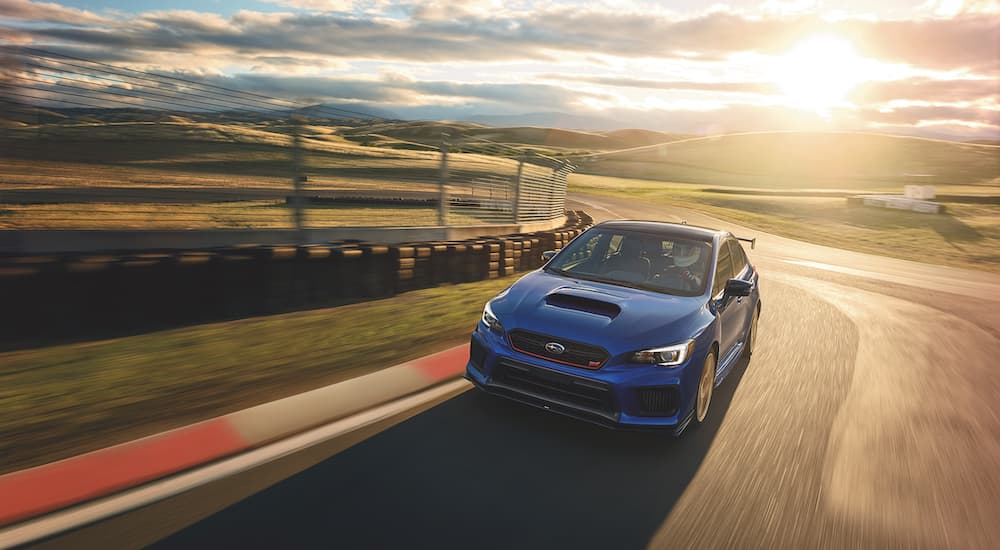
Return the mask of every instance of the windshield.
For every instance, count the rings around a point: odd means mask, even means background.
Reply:
[[[700,295],[705,291],[712,254],[710,243],[626,230],[594,228],[581,235],[552,259],[545,267],[545,271],[572,277],[671,294],[689,296]]]

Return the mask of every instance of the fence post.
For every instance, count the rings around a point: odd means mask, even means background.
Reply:
[[[304,199],[303,194],[304,180],[301,144],[300,128],[302,121],[300,115],[291,115],[291,122],[292,149],[291,154],[291,165],[293,184],[293,213],[296,232],[296,238],[300,243],[305,242],[303,205]]]
[[[548,190],[548,198],[546,202],[546,208],[549,213],[549,220],[558,216],[558,214],[554,215],[556,198],[555,197],[555,187],[558,181],[558,167],[554,167],[547,186]]]
[[[560,161],[555,173],[555,179],[559,187],[559,196],[557,200],[558,204],[556,211],[556,217],[565,213],[567,177],[571,163],[565,160]]]
[[[522,154],[518,160],[518,165],[514,182],[514,195],[513,220],[515,224],[520,223],[520,209],[521,187],[524,163],[525,163],[525,154]]]
[[[448,150],[447,133],[442,133],[442,137],[440,149],[441,153],[439,187],[439,226],[447,226],[447,221],[448,195],[447,191],[448,179]]]

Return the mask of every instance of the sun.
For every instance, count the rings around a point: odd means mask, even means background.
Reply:
[[[857,85],[866,80],[867,64],[855,51],[850,42],[834,36],[814,36],[794,46],[792,50],[776,59],[772,78],[782,91],[789,106],[816,111],[827,116],[832,108],[847,104],[846,97]]]

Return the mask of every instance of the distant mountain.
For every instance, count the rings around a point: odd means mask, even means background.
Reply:
[[[372,134],[399,140],[432,144],[439,143],[445,132],[455,140],[470,139],[483,139],[515,146],[534,146],[538,152],[556,152],[560,150],[606,150],[623,149],[675,141],[693,136],[636,129],[630,129],[601,132],[574,130],[536,126],[489,126],[468,122],[430,121],[405,121],[401,122],[379,122],[358,125],[349,130],[343,130],[339,133],[348,140],[371,142]],[[380,146],[398,146],[398,144],[381,141]]]
[[[535,112],[522,114],[502,115],[476,114],[463,117],[463,120],[476,123],[499,127],[530,126],[567,129],[568,130],[614,130],[629,126],[629,124],[609,118],[593,116],[576,115],[560,112]]]
[[[338,115],[347,118],[377,118],[395,120],[407,118],[395,112],[375,105],[363,103],[325,103],[304,108],[300,111],[309,116],[324,117]]]
[[[696,136],[689,134],[662,132],[651,130],[633,128],[603,132],[605,136],[617,144],[619,144],[619,148],[626,148],[651,145],[691,138]]]

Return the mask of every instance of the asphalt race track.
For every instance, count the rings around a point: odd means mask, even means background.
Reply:
[[[750,259],[761,269],[763,305],[757,353],[733,372],[713,398],[709,424],[677,441],[664,435],[612,432],[468,390],[160,541],[157,547],[494,548],[996,548],[1000,543],[1000,378],[995,358],[1000,356],[1000,277],[831,249],[753,232],[693,214],[622,199],[576,196],[571,203],[598,218],[656,219],[722,227],[759,239]]]

